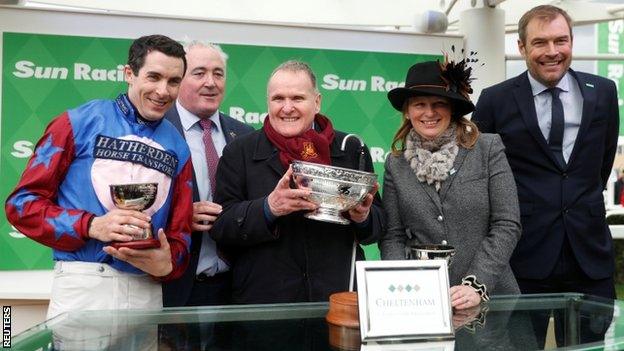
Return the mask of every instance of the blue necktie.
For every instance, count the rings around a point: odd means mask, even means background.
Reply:
[[[551,127],[549,135],[549,146],[555,157],[563,168],[566,164],[562,151],[562,145],[564,133],[564,112],[562,103],[559,97],[561,90],[560,88],[554,87],[546,90],[552,95],[551,110]]]

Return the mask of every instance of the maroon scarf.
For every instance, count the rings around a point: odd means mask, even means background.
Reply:
[[[279,134],[270,124],[270,116],[265,119],[263,128],[266,135],[269,140],[279,151],[280,160],[283,166],[287,169],[293,160],[298,160],[320,164],[331,165],[330,152],[330,145],[333,141],[335,133],[331,121],[326,117],[320,114],[315,115],[314,123],[320,128],[320,132],[315,131],[313,128],[308,130],[299,136],[289,137],[285,137]]]

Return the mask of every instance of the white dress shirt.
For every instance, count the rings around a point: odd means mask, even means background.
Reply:
[[[199,123],[200,118],[196,116],[187,110],[176,100],[176,105],[184,132],[185,138],[190,150],[200,201],[212,201],[213,195],[211,192],[210,182],[203,139],[203,130]],[[207,232],[203,232],[199,259],[197,267],[196,274],[204,273],[209,276],[229,270],[229,266],[222,260],[217,255],[216,245]],[[210,117],[213,127],[211,131],[212,139],[217,153],[221,158],[223,149],[226,144],[226,139],[220,124],[219,111],[217,111]]]
[[[562,145],[562,151],[565,161],[568,162],[571,155],[581,122],[583,103],[583,98],[578,83],[568,71],[562,78],[556,86],[561,89],[559,96],[563,106],[564,114],[564,133]],[[546,90],[549,88],[533,78],[529,72],[528,76],[533,94],[538,125],[545,139],[548,143],[552,120],[552,95]]]

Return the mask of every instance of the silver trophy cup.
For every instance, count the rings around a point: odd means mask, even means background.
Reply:
[[[133,184],[118,184],[110,185],[110,191],[113,202],[117,208],[124,209],[142,211],[151,207],[155,201],[158,189],[158,183],[137,183]],[[126,243],[116,243],[116,246],[141,247],[141,246],[148,247],[151,245],[157,245],[154,241],[159,244],[158,240],[153,238],[152,228],[144,229],[140,235],[132,235],[133,241]],[[136,227],[128,224],[125,224],[129,226]]]
[[[293,161],[292,165],[293,173],[293,183],[296,188],[308,188],[312,191],[309,200],[320,206],[316,210],[305,214],[305,217],[316,220],[341,224],[350,224],[349,220],[340,214],[356,206],[374,186],[377,180],[376,174],[368,172],[301,161]]]
[[[410,259],[417,260],[446,259],[448,265],[450,266],[452,259],[456,251],[454,247],[449,245],[441,244],[416,244],[414,245],[410,245],[408,253]]]

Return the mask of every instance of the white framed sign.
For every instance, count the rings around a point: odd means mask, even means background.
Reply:
[[[360,348],[360,351],[455,351],[455,340],[439,340],[437,341],[407,341],[388,343],[378,342],[370,341],[372,342],[363,343]]]
[[[384,340],[394,340],[447,339],[455,337],[452,322],[452,310],[450,300],[448,270],[446,260],[406,260],[404,261],[360,261],[356,262],[360,330],[362,342]]]

